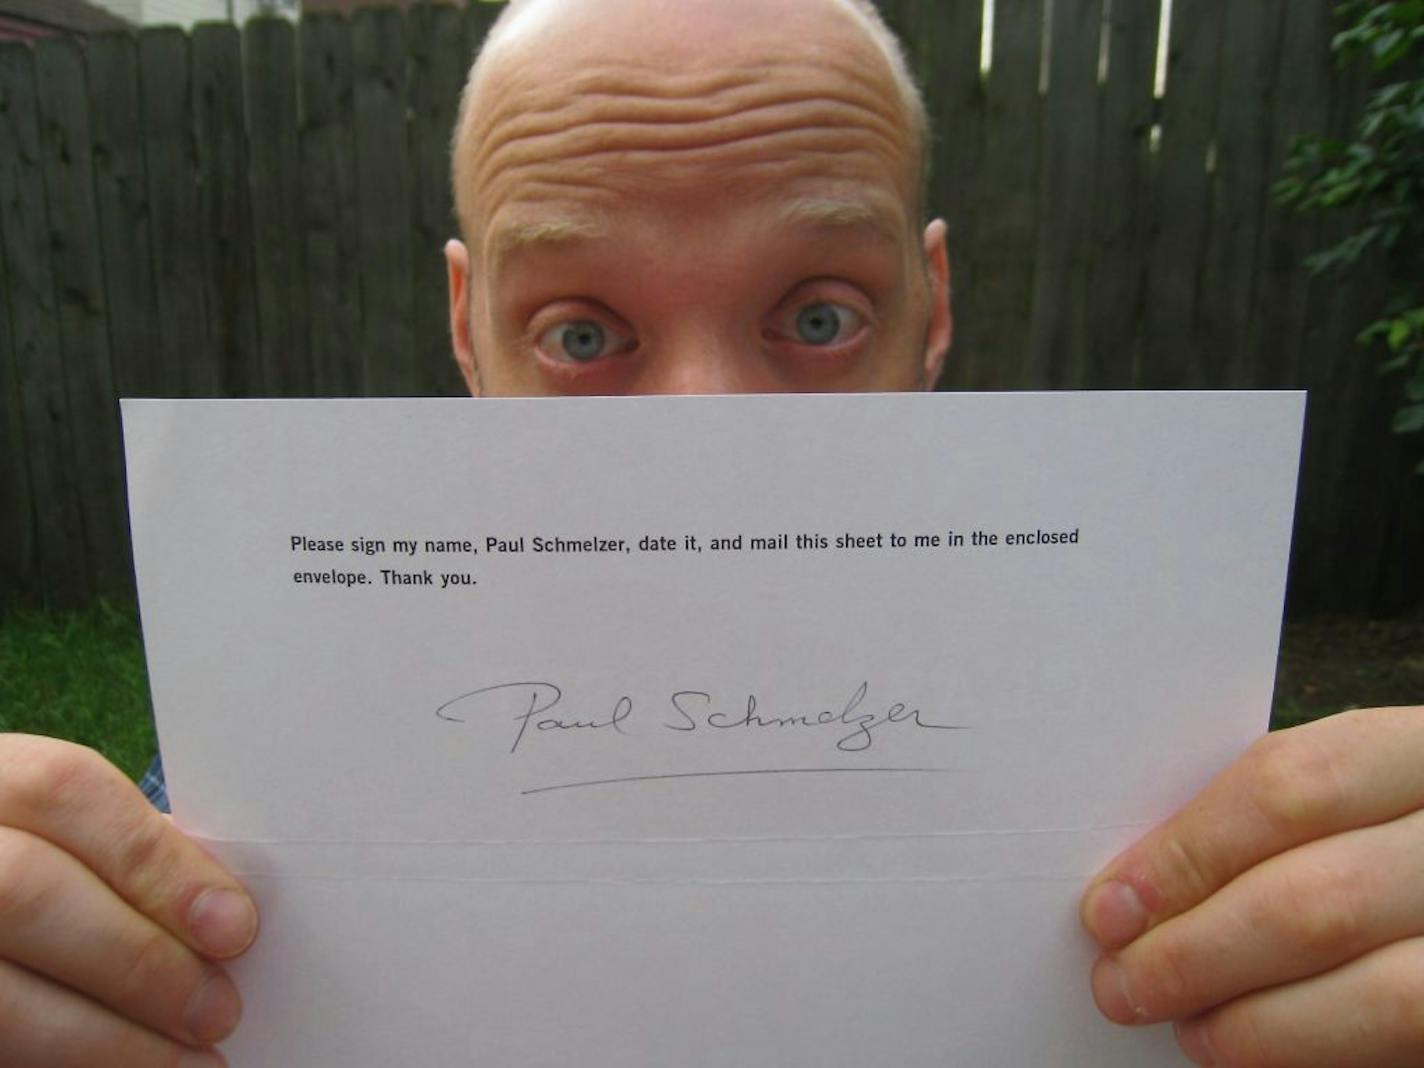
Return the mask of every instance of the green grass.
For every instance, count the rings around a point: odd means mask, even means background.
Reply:
[[[57,612],[18,608],[0,611],[0,731],[15,731],[61,737],[94,747],[136,780],[143,773],[156,749],[141,638],[135,610],[102,602],[81,612]]]

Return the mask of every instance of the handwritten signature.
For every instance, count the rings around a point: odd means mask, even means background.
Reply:
[[[870,683],[862,681],[846,701],[814,711],[766,710],[755,693],[723,704],[711,691],[686,689],[673,692],[664,704],[654,707],[653,725],[676,732],[757,730],[761,729],[822,730],[841,732],[834,745],[841,752],[864,752],[873,746],[876,731],[888,725],[940,731],[969,730],[967,726],[929,721],[921,710],[900,700],[884,705],[870,700]],[[532,727],[533,732],[610,732],[625,736],[633,734],[634,701],[630,695],[619,696],[608,713],[590,716],[577,714],[560,707],[564,700],[564,690],[550,681],[516,681],[486,686],[456,696],[435,709],[438,718],[455,723],[466,723],[466,716],[486,712],[490,701],[515,700],[514,731],[509,753],[518,753]]]

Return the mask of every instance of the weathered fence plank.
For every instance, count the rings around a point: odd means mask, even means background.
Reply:
[[[192,88],[204,260],[203,280],[206,296],[209,345],[216,357],[222,393],[233,397],[258,396],[267,391],[257,345],[253,221],[249,180],[240,33],[234,25],[201,23],[192,34],[193,81]]]
[[[940,215],[946,220],[952,290],[972,294],[975,285],[971,252],[976,239],[977,203],[985,100],[984,84],[980,71],[983,6],[973,0],[914,0],[908,16],[908,44],[925,93],[930,120],[929,173],[927,216]],[[966,388],[972,374],[966,347],[953,346],[939,388]],[[954,303],[954,329],[968,338],[975,306],[968,300]]]
[[[133,35],[121,33],[95,36],[87,41],[85,50],[99,246],[114,380],[120,396],[152,396],[174,388],[175,376],[164,368],[150,223],[153,213],[148,190],[137,46]]]
[[[450,144],[461,91],[469,65],[460,11],[446,6],[427,6],[413,9],[409,16],[412,79],[410,89],[412,179],[413,183],[414,287],[413,301],[414,355],[413,382],[418,393],[457,396],[465,391],[450,350],[444,243],[456,233],[450,182]]]
[[[1361,603],[1359,610],[1368,613],[1386,612],[1399,613],[1408,611],[1419,603],[1418,591],[1424,590],[1424,515],[1424,493],[1419,490],[1414,468],[1423,460],[1418,440],[1393,434],[1390,446],[1386,447],[1385,467],[1394,474],[1393,484],[1381,497],[1381,504],[1395,503],[1399,507],[1387,518],[1387,534],[1375,563],[1376,598]],[[1397,402],[1398,394],[1392,387],[1389,396]],[[1366,462],[1374,463],[1376,458],[1368,457]],[[1398,380],[1391,380],[1390,386],[1395,387]]]
[[[1331,587],[1351,591],[1345,607],[1362,612],[1397,598],[1389,576],[1388,551],[1396,532],[1411,525],[1399,491],[1409,485],[1404,442],[1387,428],[1400,398],[1397,381],[1384,382],[1376,371],[1378,355],[1342,340],[1338,358],[1345,364],[1348,383],[1345,393],[1354,395],[1354,403],[1339,413],[1347,431],[1338,439],[1340,476],[1336,499],[1331,578]],[[1340,289],[1350,297],[1339,305],[1340,326],[1352,334],[1378,314],[1384,289],[1381,276],[1358,272]],[[1424,533],[1416,526],[1415,555],[1424,544]]]
[[[1279,62],[1286,0],[1256,0],[1227,6],[1222,37],[1209,234],[1205,252],[1198,309],[1200,342],[1208,382],[1225,388],[1250,385],[1251,335],[1242,325],[1250,322],[1257,276],[1262,222],[1266,211],[1272,177],[1269,168],[1274,89]]]
[[[352,127],[353,67],[351,35],[347,21],[333,15],[305,18],[300,35],[302,119],[300,137],[302,192],[303,253],[307,276],[309,325],[308,330],[314,388],[318,396],[359,396],[366,390],[358,348],[360,332],[360,295],[357,262],[360,216],[356,185],[354,139]]]
[[[16,43],[0,43],[0,216],[0,229],[6,237],[6,271],[13,359],[24,429],[39,581],[46,593],[60,603],[80,603],[93,593],[77,489],[69,474],[74,470],[69,409],[56,303],[50,228],[42,170],[34,56],[27,46]]]
[[[1362,419],[1367,438],[1378,443],[1385,428],[1373,420],[1384,417],[1370,397],[1380,386],[1371,358],[1357,347],[1353,338],[1369,318],[1360,298],[1369,290],[1354,271],[1349,278],[1334,274],[1316,278],[1306,316],[1306,332],[1312,343],[1297,381],[1310,390],[1311,406],[1304,453],[1305,475],[1311,479],[1314,514],[1298,519],[1297,533],[1316,538],[1323,549],[1303,562],[1309,577],[1295,593],[1297,600],[1310,604],[1313,590],[1331,589],[1339,607],[1353,609],[1368,595],[1363,586],[1375,584],[1361,574],[1359,561],[1348,558],[1357,549],[1350,535],[1354,520],[1348,513],[1356,494],[1356,483],[1361,473],[1351,456]],[[1358,70],[1329,69],[1330,103],[1323,127],[1317,119],[1315,131],[1334,137],[1344,136],[1367,91],[1368,79]],[[1331,245],[1353,229],[1356,219],[1338,214],[1320,218],[1317,236],[1322,248]]]
[[[1326,394],[1321,392],[1320,364],[1303,356],[1319,346],[1319,337],[1307,337],[1307,321],[1311,306],[1325,297],[1302,265],[1307,256],[1321,247],[1319,222],[1281,207],[1269,207],[1265,216],[1255,302],[1251,317],[1249,348],[1256,362],[1253,386],[1268,388],[1290,383],[1310,390],[1298,496],[1295,541],[1298,546],[1325,544],[1329,534],[1321,529],[1323,513],[1321,461],[1326,429],[1332,421]],[[1283,23],[1282,61],[1278,65],[1274,97],[1277,109],[1272,134],[1270,174],[1280,176],[1297,135],[1321,128],[1327,111],[1334,65],[1329,52],[1332,17],[1324,6],[1307,11],[1287,11]],[[1293,606],[1308,604],[1328,582],[1329,553],[1296,552],[1292,559],[1290,588]]]
[[[17,374],[18,357],[13,341],[5,247],[4,212],[0,210],[0,604],[9,599],[39,600],[44,594],[42,578],[38,571],[36,534],[28,468],[29,453],[25,441],[22,401]],[[8,96],[3,106],[10,107]]]
[[[1048,93],[1044,113],[1044,138],[1039,211],[1040,223],[1030,330],[1021,381],[1027,389],[1083,385],[1089,345],[1088,307],[1090,266],[1093,256],[1092,210],[1098,143],[1098,84],[1103,22],[1103,0],[1054,0],[1049,49]]]
[[[1248,349],[1252,357],[1254,376],[1250,384],[1261,387],[1298,379],[1311,278],[1302,265],[1308,255],[1318,249],[1318,227],[1314,217],[1306,217],[1278,205],[1269,197],[1263,215],[1253,305],[1250,315]],[[1282,13],[1280,58],[1271,92],[1274,106],[1266,174],[1272,182],[1283,174],[1297,136],[1320,125],[1327,110],[1333,64],[1329,57],[1331,12],[1322,7],[1304,11],[1286,10]]]
[[[1149,388],[1176,388],[1210,385],[1197,324],[1197,301],[1202,260],[1210,214],[1210,177],[1207,169],[1215,132],[1219,64],[1226,0],[1194,0],[1174,5],[1160,148],[1152,210],[1154,232],[1149,266],[1142,381]]]
[[[987,83],[978,216],[972,252],[974,314],[958,338],[962,354],[970,361],[971,387],[979,389],[1007,389],[1022,381],[1034,290],[1034,253],[1038,238],[1041,141],[1041,100],[1039,89],[1042,42],[1043,0],[998,0],[993,35],[993,63]]]
[[[59,355],[63,365],[72,468],[64,473],[77,494],[85,551],[96,593],[122,595],[132,593],[130,558],[115,384],[113,379],[101,258],[94,254],[93,242],[99,228],[94,196],[92,146],[83,58],[77,40],[61,36],[39,41],[35,53],[40,125],[40,154],[49,222],[59,335]]]
[[[151,229],[162,357],[137,380],[153,383],[153,395],[222,396],[217,356],[209,339],[207,298],[203,284],[204,260],[193,131],[189,38],[176,29],[144,30],[139,43],[145,151],[148,171],[148,202],[152,206]]]
[[[283,396],[309,396],[314,386],[308,343],[306,280],[302,246],[301,177],[299,162],[295,30],[289,21],[277,17],[249,21],[243,35],[256,291],[257,337],[262,375],[268,393]]]
[[[415,364],[413,269],[413,240],[408,209],[412,193],[406,114],[408,96],[406,19],[401,11],[389,9],[368,9],[353,18],[355,156],[358,197],[361,208],[358,258],[362,299],[362,325],[359,343],[367,390],[374,395],[413,395],[421,392],[421,379]]]
[[[1092,204],[1093,220],[1093,255],[1089,275],[1089,346],[1082,381],[1097,388],[1129,388],[1137,383],[1142,352],[1140,335],[1144,284],[1144,268],[1149,236],[1148,210],[1152,168],[1151,133],[1155,118],[1154,80],[1159,24],[1152,5],[1141,6],[1121,0],[1112,0],[1106,34],[1107,76],[1099,94],[1098,151]]]
[[[1328,413],[1326,445],[1317,456],[1327,477],[1323,478],[1329,567],[1323,584],[1332,604],[1351,611],[1398,608],[1417,601],[1417,585],[1412,598],[1408,580],[1419,578],[1419,546],[1424,544],[1423,492],[1410,470],[1420,455],[1416,439],[1407,441],[1389,432],[1389,420],[1400,399],[1399,378],[1383,379],[1377,372],[1380,350],[1365,350],[1354,342],[1359,331],[1382,313],[1388,289],[1383,264],[1376,258],[1344,275],[1334,274],[1320,278],[1326,316],[1319,346],[1310,352],[1313,364],[1334,364],[1329,373],[1330,382],[1315,395]],[[1357,68],[1334,72],[1329,133],[1341,138],[1349,137],[1366,98],[1380,83]],[[1321,228],[1322,245],[1332,243],[1359,224],[1357,218],[1325,220]],[[1413,544],[1414,551],[1393,559],[1391,549]]]

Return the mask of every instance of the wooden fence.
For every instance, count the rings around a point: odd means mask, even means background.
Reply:
[[[364,11],[356,16],[213,26],[0,45],[0,600],[72,602],[132,592],[116,396],[455,395],[461,389],[447,350],[442,242],[452,231],[446,144],[466,66],[493,13],[488,5]],[[1386,431],[1396,389],[1351,342],[1379,294],[1380,279],[1310,279],[1299,264],[1341,224],[1293,217],[1272,206],[1269,191],[1296,132],[1345,129],[1365,90],[1360,77],[1336,71],[1329,54],[1329,0],[1175,0],[1166,95],[1154,95],[1159,0],[997,0],[990,70],[981,74],[981,0],[883,0],[887,18],[908,39],[934,118],[932,205],[950,221],[957,333],[944,388],[1309,388],[1312,398],[1292,576],[1295,609],[1398,610],[1424,598],[1424,481],[1408,475],[1419,449]]]

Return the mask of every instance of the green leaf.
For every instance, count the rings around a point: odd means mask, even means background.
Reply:
[[[1395,433],[1404,434],[1424,431],[1424,403],[1417,403],[1404,406],[1396,412],[1392,424],[1392,428]]]
[[[1374,67],[1378,70],[1387,68],[1401,56],[1401,45],[1405,45],[1403,32],[1399,30],[1394,30],[1382,34],[1372,42],[1371,47],[1374,57]]]
[[[1312,273],[1353,270],[1367,262],[1384,268],[1390,281],[1373,308],[1374,321],[1358,334],[1359,344],[1381,355],[1378,373],[1402,375],[1400,405],[1390,421],[1398,433],[1424,433],[1424,69],[1414,65],[1424,57],[1424,0],[1342,0],[1334,9],[1340,29],[1331,42],[1339,65],[1354,61],[1379,71],[1389,68],[1400,73],[1379,79],[1355,112],[1351,133],[1345,141],[1306,136],[1294,138],[1292,149],[1272,190],[1276,202],[1298,213],[1331,213],[1339,223],[1332,244],[1306,258]]]
[[[1361,330],[1356,339],[1357,343],[1363,345],[1371,344],[1387,333],[1393,320],[1387,319],[1382,319],[1371,323]]]
[[[1413,330],[1410,323],[1404,319],[1396,319],[1390,325],[1387,339],[1387,343],[1392,351],[1400,352],[1413,335]]]

